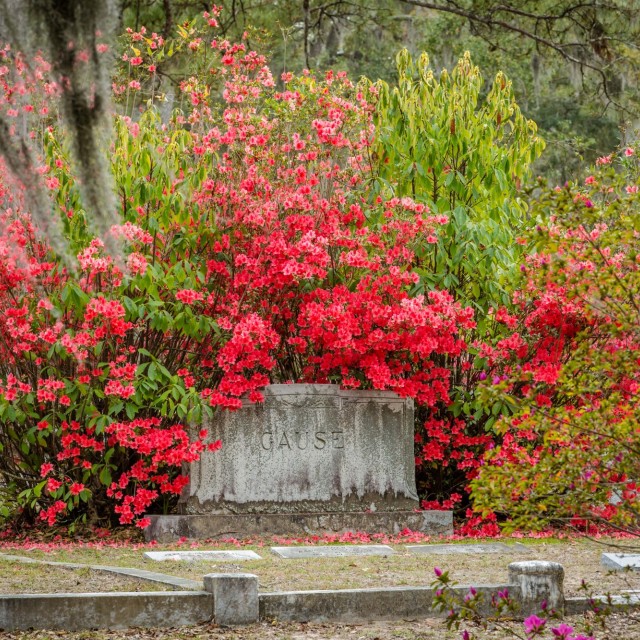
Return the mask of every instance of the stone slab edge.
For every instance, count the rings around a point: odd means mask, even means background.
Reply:
[[[615,570],[621,570],[630,569],[636,571],[640,570],[640,554],[601,553],[601,563],[604,567]],[[628,559],[634,559],[636,562],[629,562]]]
[[[640,609],[640,592],[625,594],[618,594],[609,596],[601,595],[590,597],[575,597],[565,598],[565,615],[580,615],[593,610],[593,603],[600,603],[608,608],[624,610],[628,608],[635,609]]]
[[[183,537],[194,539],[220,538],[226,535],[241,536],[268,535],[306,535],[328,533],[360,532],[397,534],[406,529],[417,531],[430,535],[453,535],[453,515],[451,511],[411,511],[379,512],[296,513],[278,514],[198,515],[150,515],[151,524],[144,530],[146,541],[170,542]]]
[[[405,545],[407,550],[411,553],[416,555],[443,554],[462,554],[505,553],[526,553],[531,550],[525,545],[516,541],[515,543],[468,543],[460,544],[456,543],[436,544],[414,545]]]
[[[265,593],[259,595],[260,620],[271,620],[305,622],[359,622],[379,620],[394,620],[406,618],[439,617],[432,607],[435,590],[429,587],[392,587],[390,588],[285,592]],[[492,585],[478,586],[474,588],[485,596],[479,612],[489,616],[493,611],[490,605],[491,595],[505,589],[517,600],[520,596],[520,589],[512,585]],[[452,590],[463,595],[467,593],[470,587],[460,586]]]
[[[102,565],[48,561],[21,556],[0,553],[0,558],[12,561],[27,563],[34,563],[72,569],[90,569],[96,571],[107,572],[143,580],[155,583],[163,584],[174,590],[192,590],[197,591],[202,590],[203,586],[201,582],[136,568],[110,566]]]
[[[162,562],[183,561],[187,562],[199,560],[203,560],[212,561],[216,560],[223,561],[239,561],[260,560],[263,558],[252,550],[190,550],[188,551],[149,551],[144,553],[143,557],[156,562]]]
[[[281,547],[271,547],[270,549],[273,554],[284,559],[332,558],[347,557],[388,556],[395,555],[395,551],[387,545],[324,545]]]
[[[0,629],[8,631],[32,628],[36,629],[67,630],[71,631],[103,628],[120,629],[135,627],[173,627],[199,624],[210,621],[213,615],[212,597],[209,592],[171,592],[170,593],[154,592],[141,593],[131,592],[107,593],[0,595]]]

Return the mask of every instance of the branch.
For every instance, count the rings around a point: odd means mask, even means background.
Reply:
[[[593,63],[579,59],[564,49],[566,45],[541,36],[535,32],[510,22],[487,15],[480,14],[451,3],[445,4],[423,0],[400,0],[405,4],[444,13],[452,14],[466,19],[472,24],[480,24],[490,29],[499,28],[519,35],[560,55],[564,60],[574,63],[582,69],[589,69],[599,76],[607,103],[615,106],[622,111],[630,113],[628,109],[616,101],[609,93],[607,78],[603,68]],[[551,20],[550,16],[539,16],[511,8],[510,13],[537,20],[541,19],[547,22]],[[594,3],[585,3],[579,7],[595,7]],[[508,7],[500,5],[502,11],[508,11]],[[562,20],[559,15],[555,21]],[[567,17],[563,13],[561,17]]]

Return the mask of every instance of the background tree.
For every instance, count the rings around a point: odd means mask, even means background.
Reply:
[[[582,1],[578,0],[506,2],[495,0],[448,2],[385,0],[381,2],[304,0],[265,3],[259,0],[224,0],[221,21],[226,35],[236,39],[245,31],[271,53],[271,67],[276,77],[284,70],[297,71],[307,66],[321,71],[329,67],[348,71],[350,76],[393,81],[395,53],[405,46],[414,57],[426,50],[436,71],[451,68],[467,49],[490,78],[500,70],[513,80],[515,96],[526,116],[538,123],[549,150],[536,166],[536,170],[561,183],[574,175],[584,157],[588,163],[609,150],[635,128],[638,112],[638,0]],[[169,17],[177,23],[189,18],[202,9],[201,3],[172,0],[125,0],[122,17],[132,27],[144,17],[152,19],[154,28],[161,32]]]
[[[115,0],[68,0],[61,2],[46,0],[1,0],[0,41],[8,46],[2,52],[11,59],[19,58],[15,67],[18,74],[4,82],[5,99],[0,112],[0,152],[15,178],[27,186],[34,218],[40,231],[61,245],[59,231],[37,178],[38,150],[28,135],[30,111],[24,110],[21,124],[17,126],[15,112],[22,112],[29,100],[25,92],[11,93],[11,80],[17,81],[21,71],[27,69],[26,82],[36,83],[44,70],[37,68],[36,61],[46,59],[45,66],[51,68],[50,94],[60,98],[57,104],[60,117],[70,134],[73,164],[83,195],[83,200],[93,226],[104,239],[112,253],[118,253],[118,246],[106,232],[116,221],[116,207],[113,195],[113,183],[105,156],[100,148],[108,143],[111,130],[110,87],[110,59],[105,54],[110,48],[117,24]]]

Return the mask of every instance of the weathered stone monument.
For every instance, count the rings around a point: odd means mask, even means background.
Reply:
[[[447,512],[421,512],[415,485],[413,439],[413,401],[401,398],[392,392],[341,390],[337,385],[305,384],[273,384],[264,389],[264,403],[245,402],[237,412],[219,411],[207,425],[211,440],[222,440],[222,450],[206,454],[190,467],[190,483],[183,494],[180,506],[182,516],[155,516],[146,532],[149,538],[170,539],[176,536],[205,537],[224,534],[289,533],[360,530],[397,532],[405,528],[447,534],[451,529],[451,514]]]

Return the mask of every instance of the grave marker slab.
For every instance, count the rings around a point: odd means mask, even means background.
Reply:
[[[395,554],[393,549],[386,545],[346,545],[342,546],[310,546],[288,547],[271,547],[271,551],[279,557],[288,559],[315,558],[328,558],[358,556],[386,556]]]
[[[250,550],[195,550],[191,551],[153,551],[144,553],[144,557],[156,561],[189,561],[189,562],[206,560],[219,561],[242,561],[247,560],[262,559],[260,555]]]
[[[630,569],[636,571],[640,571],[640,554],[602,553],[601,560],[601,564],[610,569],[619,570]]]
[[[528,551],[527,547],[521,543],[517,543],[509,545],[501,543],[487,543],[485,544],[444,544],[422,545],[406,545],[409,552],[413,554],[427,555],[434,554],[479,554],[502,553],[522,553]]]

